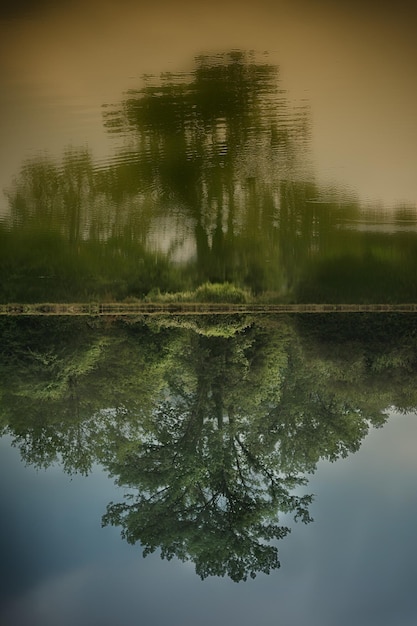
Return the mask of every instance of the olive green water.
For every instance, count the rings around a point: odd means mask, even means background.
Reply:
[[[399,202],[389,208],[361,200],[354,192],[323,184],[314,171],[314,155],[310,140],[313,122],[308,101],[291,102],[280,80],[279,66],[269,61],[268,56],[237,50],[212,55],[203,54],[191,60],[192,71],[142,77],[135,88],[120,94],[120,100],[102,107],[102,122],[105,132],[116,140],[113,152],[103,163],[94,156],[94,146],[64,146],[58,158],[43,154],[24,159],[12,182],[6,188],[7,211],[0,225],[0,298],[3,303],[116,301],[135,300],[260,301],[266,303],[408,303],[417,301],[417,216],[414,204]]]

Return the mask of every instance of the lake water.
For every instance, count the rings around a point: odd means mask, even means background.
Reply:
[[[343,3],[331,8],[324,2],[313,10],[308,3],[223,3],[171,5],[163,2],[147,7],[133,1],[114,6],[109,2],[61,4],[59,9],[44,2],[35,10],[30,3],[5,13],[1,23],[2,68],[1,77],[2,135],[0,154],[1,186],[1,302],[112,300],[154,298],[157,293],[192,292],[204,283],[228,283],[271,302],[414,302],[416,298],[416,103],[415,41],[410,9],[392,11],[389,7],[353,6]]]
[[[242,624],[408,626],[416,623],[416,423],[417,323],[416,313],[318,313],[332,305],[412,310],[417,301],[417,57],[413,3],[275,1],[203,3],[128,0],[48,3],[26,0],[0,9],[0,187],[0,313],[23,312],[0,316],[0,486],[1,502],[0,624],[7,626],[144,624]],[[285,314],[284,306],[314,306],[316,313]]]

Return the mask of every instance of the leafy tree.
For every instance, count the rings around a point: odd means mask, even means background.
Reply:
[[[268,541],[284,537],[290,529],[278,523],[279,512],[292,513],[305,522],[310,522],[308,508],[312,495],[295,496],[292,491],[306,483],[306,474],[313,472],[319,459],[335,460],[357,451],[371,426],[381,426],[386,419],[385,409],[388,398],[374,382],[374,394],[356,394],[356,383],[365,375],[368,383],[376,375],[354,346],[345,353],[343,365],[338,354],[334,359],[316,358],[289,322],[267,319],[239,330],[233,337],[209,336],[201,331],[187,338],[168,373],[169,396],[159,403],[136,442],[129,438],[111,452],[106,465],[119,484],[135,491],[125,503],[110,504],[102,523],[121,525],[123,535],[130,543],[141,542],[145,555],[161,547],[162,557],[194,561],[199,576],[228,574],[234,581],[279,567],[278,550]]]
[[[110,450],[110,459],[105,463],[119,484],[137,488],[139,493],[132,503],[110,504],[102,523],[122,524],[124,537],[131,543],[141,540],[145,555],[159,547],[163,557],[194,561],[199,576],[228,574],[234,581],[244,580],[260,571],[267,573],[279,565],[277,548],[268,542],[285,537],[290,528],[278,524],[278,512],[294,512],[306,522],[310,521],[307,507],[312,497],[290,495],[295,486],[304,483],[302,477],[291,474],[282,476],[273,447],[262,449],[258,438],[249,436],[257,417],[251,413],[251,407],[260,416],[279,394],[279,377],[272,385],[269,376],[263,376],[276,358],[275,375],[285,364],[285,359],[264,356],[263,363],[256,363],[256,333],[248,329],[229,338],[192,335],[175,360],[175,367],[168,372],[169,396],[157,405],[136,443],[129,439],[115,451]],[[257,383],[260,388],[253,399],[254,390]]]
[[[237,581],[279,567],[277,541],[288,534],[289,526],[280,522],[281,513],[290,514],[306,523],[311,520],[308,509],[313,496],[303,493],[309,473],[314,472],[319,459],[334,461],[358,450],[370,427],[383,426],[389,405],[405,411],[417,407],[415,380],[417,347],[414,316],[327,315],[323,316],[274,317],[266,316],[163,316],[143,320],[47,319],[2,318],[1,374],[3,385],[0,407],[2,432],[10,434],[27,462],[44,467],[58,460],[67,472],[89,472],[92,464],[99,461],[130,495],[123,502],[110,503],[102,523],[121,525],[123,535],[130,543],[141,542],[145,555],[160,548],[163,557],[194,561],[199,576],[226,575]]]
[[[93,463],[100,459],[100,450],[108,445],[108,440],[117,436],[118,431],[127,428],[129,420],[133,423],[150,410],[154,395],[163,384],[164,355],[152,336],[140,327],[114,324],[107,328],[104,322],[79,318],[49,319],[28,319],[2,318],[1,323],[3,338],[0,365],[3,387],[1,402],[4,431],[12,433],[14,445],[18,446],[25,461],[44,468],[56,461],[62,461],[65,471],[88,473]]]

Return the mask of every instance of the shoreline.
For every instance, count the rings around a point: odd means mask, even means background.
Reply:
[[[172,314],[193,315],[254,313],[258,314],[335,313],[417,313],[417,303],[383,304],[333,304],[329,303],[283,304],[249,304],[186,302],[172,303],[127,303],[123,302],[101,303],[20,303],[0,304],[0,315],[8,316],[116,316]]]

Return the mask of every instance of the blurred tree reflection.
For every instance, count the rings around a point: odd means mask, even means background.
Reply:
[[[275,301],[320,302],[408,302],[417,300],[415,227],[416,213],[402,206],[391,216],[360,205],[337,189],[322,189],[313,178],[309,141],[309,109],[304,102],[296,106],[280,86],[278,68],[251,53],[233,51],[222,55],[197,57],[193,72],[144,78],[143,88],[129,91],[121,102],[103,107],[105,128],[117,138],[117,150],[106,162],[96,162],[87,148],[66,148],[60,161],[45,157],[27,160],[8,192],[10,215],[0,222],[0,301],[8,302],[141,298],[160,292],[190,292],[209,281],[249,289],[253,296]]]
[[[278,88],[278,67],[256,61],[252,55],[236,51],[222,55],[197,58],[195,71],[188,77],[165,74],[154,84],[149,80],[143,89],[129,92],[121,107],[110,108],[105,114],[105,124],[110,131],[126,134],[134,157],[127,165],[121,165],[120,175],[126,180],[126,168],[131,168],[127,178],[137,184],[136,191],[150,189],[160,196],[164,211],[179,211],[183,220],[191,222],[196,250],[196,261],[199,280],[244,282],[257,291],[282,283],[282,266],[279,247],[280,239],[276,226],[281,181],[294,178],[297,167],[305,166],[308,118],[305,108],[293,113],[289,108],[285,93]]]
[[[33,300],[32,291],[45,292],[44,299],[61,299],[60,282],[65,281],[68,293],[74,292],[76,299],[107,292],[116,299],[126,295],[143,296],[153,289],[172,291],[196,287],[203,282],[229,282],[249,287],[256,293],[268,289],[285,291],[294,274],[294,259],[281,255],[290,230],[277,228],[281,202],[284,212],[302,212],[304,204],[294,205],[294,195],[287,190],[297,188],[297,199],[314,195],[312,185],[296,181],[298,171],[305,173],[305,154],[308,142],[308,113],[305,107],[293,111],[278,84],[278,67],[259,61],[252,55],[236,51],[213,57],[198,57],[194,73],[178,75],[165,74],[158,80],[148,78],[143,89],[129,92],[120,105],[104,108],[104,121],[108,130],[124,135],[126,145],[107,164],[95,164],[88,149],[66,149],[60,164],[46,157],[27,161],[8,192],[10,208],[9,228],[0,231],[4,246],[2,299]],[[309,247],[299,246],[299,257],[304,257]],[[5,255],[12,246],[16,252],[14,256]],[[175,256],[182,255],[181,269]],[[297,219],[286,222],[291,229]]]

